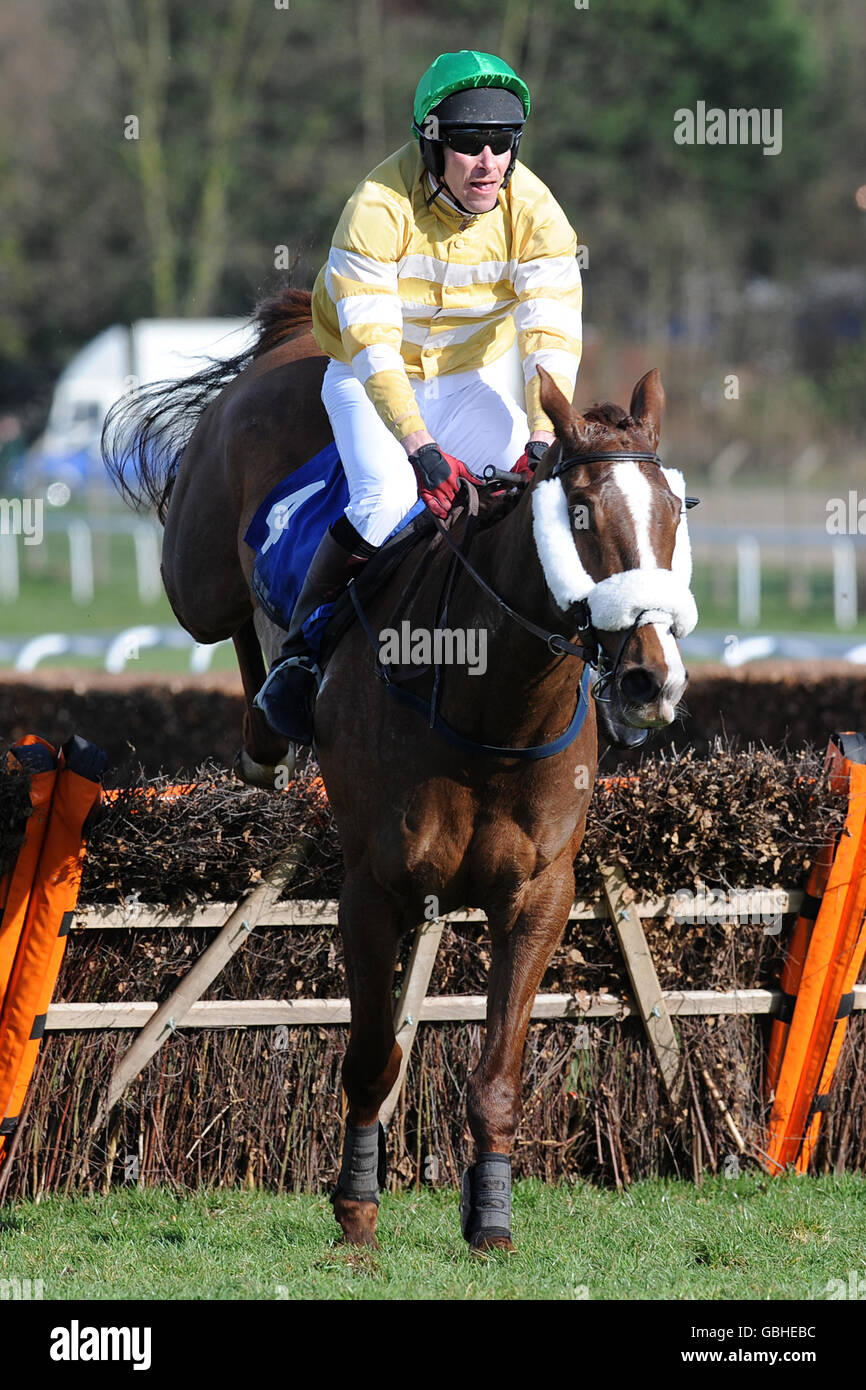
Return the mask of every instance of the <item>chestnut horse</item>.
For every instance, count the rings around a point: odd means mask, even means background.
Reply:
[[[521,1064],[534,998],[566,923],[573,896],[573,862],[582,840],[597,764],[596,710],[636,729],[669,724],[687,680],[675,638],[695,624],[681,474],[661,468],[655,452],[664,397],[657,370],[636,385],[628,413],[610,403],[579,415],[541,369],[543,405],[558,436],[530,483],[500,518],[475,530],[468,565],[453,561],[469,522],[415,546],[365,606],[366,625],[351,626],[330,657],[315,709],[315,749],[341,838],[346,870],[339,912],[351,1008],[351,1028],[342,1074],[348,1105],[342,1169],[332,1201],[347,1242],[375,1246],[379,1189],[384,1179],[384,1136],[377,1118],[398,1074],[402,1054],[393,1027],[393,979],[400,939],[426,917],[472,905],[486,912],[491,940],[486,1039],[467,1085],[468,1120],[478,1157],[463,1179],[460,1224],[473,1252],[511,1247],[510,1157],[521,1112]],[[246,356],[148,396],[111,419],[103,445],[107,464],[127,493],[151,499],[165,521],[162,576],[177,619],[201,643],[233,637],[247,697],[241,772],[273,786],[273,767],[286,749],[249,706],[282,635],[257,609],[249,587],[254,557],[243,538],[254,512],[273,486],[327,444],[332,436],[319,393],[325,363],[309,331],[309,295],[288,289],[259,311],[259,344]],[[451,665],[437,673],[438,727],[390,689],[370,637],[385,630],[419,565],[425,565],[407,611],[413,630],[432,631],[442,615],[439,604],[451,564],[448,629],[486,635],[486,671]],[[429,700],[437,672],[427,671],[410,682],[418,700]],[[583,669],[590,660],[601,673],[591,699]]]

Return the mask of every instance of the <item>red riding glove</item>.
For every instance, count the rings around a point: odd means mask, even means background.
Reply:
[[[418,479],[419,495],[431,512],[442,519],[447,516],[459,487],[460,479],[465,477],[472,481],[477,481],[461,461],[440,451],[436,444],[425,444],[408,457]]]
[[[513,467],[511,471],[515,473],[522,474],[532,477],[538,464],[549,447],[544,441],[538,440],[528,443],[524,452]]]

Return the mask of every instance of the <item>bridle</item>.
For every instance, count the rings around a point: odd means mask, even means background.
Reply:
[[[648,609],[639,612],[620,643],[613,659],[605,651],[592,621],[588,597],[575,601],[570,607],[580,641],[575,642],[532,621],[512,608],[482,577],[468,559],[467,553],[478,511],[478,493],[475,485],[463,477],[460,484],[466,491],[469,522],[461,547],[451,535],[448,527],[437,517],[431,516],[439,536],[451,550],[454,556],[446,585],[449,594],[457,562],[508,618],[544,643],[553,654],[581,659],[586,667],[580,683],[574,715],[567,729],[550,743],[527,748],[513,748],[488,745],[464,738],[445,722],[437,710],[440,670],[437,666],[432,701],[427,701],[395,683],[393,670],[379,659],[375,637],[360,603],[354,583],[349,586],[350,598],[374,651],[377,674],[394,697],[425,715],[430,726],[454,746],[474,753],[534,760],[554,755],[575,740],[582,727],[588,703],[588,677],[590,668],[598,673],[590,693],[599,703],[610,703],[610,688],[616,677],[627,645]],[[594,452],[560,458],[549,476],[555,480],[579,464],[605,461],[652,462],[661,467],[661,460],[655,452],[625,451],[608,453]],[[506,473],[489,466],[483,472],[480,486],[526,487],[531,480],[523,474]],[[686,509],[698,504],[698,498],[685,498]],[[417,581],[409,586],[413,591],[417,586]],[[408,588],[400,604],[408,597]]]
[[[592,645],[592,654],[588,659],[599,675],[592,688],[593,697],[600,703],[610,703],[611,697],[609,691],[617,676],[624,651],[646,611],[639,612],[620,644],[614,658],[610,658],[602,646],[591,618],[588,599],[581,599],[572,606],[577,619],[577,631],[582,637],[586,632]],[[663,461],[655,451],[628,451],[592,452],[561,457],[550,473],[551,479],[559,479],[576,466],[597,462],[650,462],[661,468]],[[687,510],[699,504],[700,498],[685,496],[685,506]]]
[[[577,454],[561,458],[549,475],[553,478],[558,478],[575,466],[588,463],[604,461],[609,462],[652,462],[658,466],[662,466],[662,461],[656,452],[640,451],[615,451],[611,452],[591,452],[583,454]]]

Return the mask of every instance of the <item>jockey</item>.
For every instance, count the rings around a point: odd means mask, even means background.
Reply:
[[[320,543],[294,609],[284,646],[254,702],[275,730],[299,745],[312,742],[312,708],[320,672],[304,627],[325,604],[333,602],[360,568],[387,540],[420,497],[436,516],[446,517],[463,476],[479,477],[487,464],[503,470],[531,472],[554,439],[552,423],[541,408],[538,363],[547,368],[568,400],[572,399],[581,352],[581,287],[574,230],[546,186],[516,156],[531,101],[527,86],[505,62],[489,54],[464,50],[440,55],[419,81],[414,102],[413,139],[373,170],[355,189],[337,225],[327,263],[318,274],[312,297],[313,333],[329,360],[321,393],[349,486],[349,505]],[[516,335],[525,381],[525,412],[510,395],[505,368]]]

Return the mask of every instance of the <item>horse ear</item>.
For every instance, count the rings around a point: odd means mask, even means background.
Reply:
[[[561,440],[578,441],[585,426],[583,419],[573,408],[571,404],[560,390],[552,376],[542,367],[538,365],[537,370],[540,381],[540,401],[543,409],[553,422],[556,435]]]
[[[665,404],[665,396],[659,371],[654,368],[645,374],[636,385],[632,395],[629,412],[631,416],[641,427],[648,436],[653,450],[657,449],[660,433],[660,420]]]

